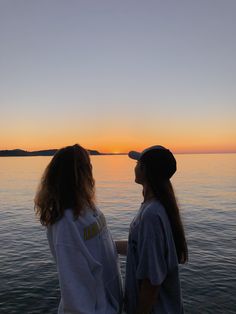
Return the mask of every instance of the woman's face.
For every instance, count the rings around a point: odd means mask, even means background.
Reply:
[[[145,181],[145,172],[144,165],[139,161],[138,160],[134,170],[135,174],[135,182],[139,184],[143,184]]]

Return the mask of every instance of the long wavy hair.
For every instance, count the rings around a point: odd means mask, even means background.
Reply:
[[[69,208],[73,209],[74,219],[78,218],[86,207],[89,207],[95,210],[95,182],[92,173],[92,167],[88,153],[84,148],[77,144],[72,146],[68,146],[57,151],[48,165],[45,170],[38,188],[35,198],[35,208],[36,214],[39,218],[42,225],[47,226],[53,224],[63,217],[64,211]]]
[[[165,209],[170,223],[174,240],[177,255],[179,263],[183,264],[188,261],[188,249],[183,225],[181,219],[180,212],[172,185],[169,179],[164,178],[157,173],[155,167],[152,163],[145,163],[141,161],[141,165],[145,170],[145,174],[147,182],[151,189],[155,197],[161,202]]]

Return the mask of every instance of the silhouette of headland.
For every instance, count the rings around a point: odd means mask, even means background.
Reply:
[[[0,150],[0,157],[11,157],[37,156],[52,156],[56,153],[58,149],[43,150],[35,151],[27,151],[19,149],[15,149],[11,150]],[[102,155],[101,153],[95,150],[88,150],[89,154],[92,155]]]

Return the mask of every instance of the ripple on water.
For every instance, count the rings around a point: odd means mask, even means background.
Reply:
[[[189,264],[180,266],[180,272],[186,314],[236,314],[236,252],[235,248],[236,236],[236,201],[235,188],[236,166],[236,155],[212,156],[202,156],[177,155],[179,166],[179,172],[173,180],[180,204],[189,247]],[[45,231],[34,217],[33,200],[37,183],[43,169],[49,159],[38,158],[25,160],[19,158],[2,161],[0,165],[0,237],[1,241],[0,262],[0,314],[56,314],[59,300],[59,289],[56,268],[48,248]],[[106,156],[106,159],[92,159],[97,181],[98,205],[105,214],[114,239],[127,239],[129,226],[141,201],[141,188],[133,183],[133,164],[125,162],[127,156]],[[125,258],[121,256],[120,261],[123,278],[125,273]],[[225,169],[215,178],[211,169]],[[7,161],[8,167],[3,165]],[[209,162],[212,166],[208,169]]]

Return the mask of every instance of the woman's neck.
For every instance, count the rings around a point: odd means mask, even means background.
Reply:
[[[144,202],[154,199],[155,199],[155,196],[151,189],[148,185],[144,184],[143,185],[143,192]]]

